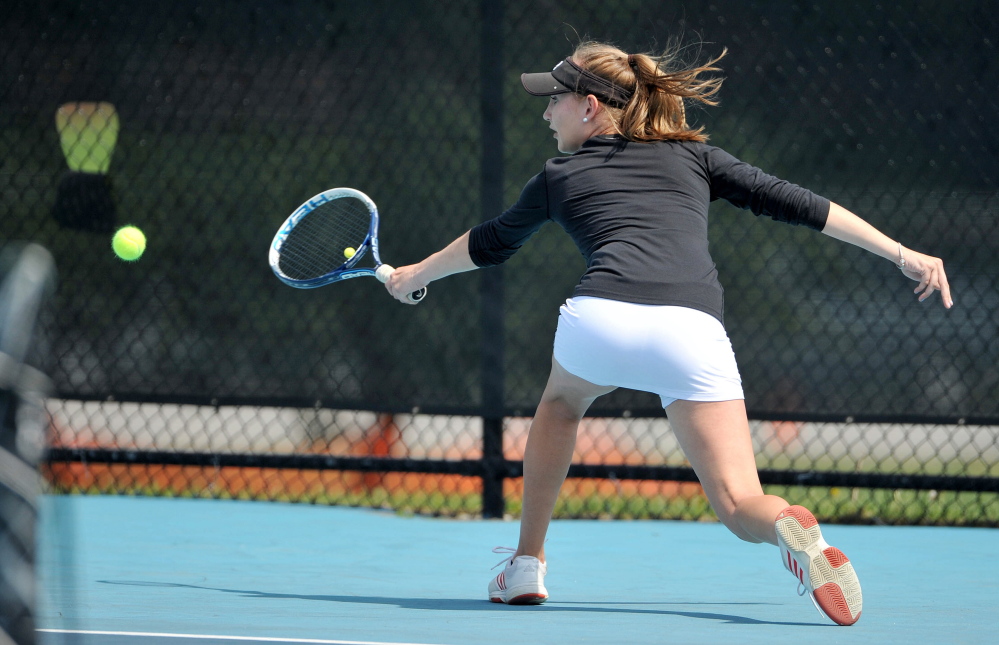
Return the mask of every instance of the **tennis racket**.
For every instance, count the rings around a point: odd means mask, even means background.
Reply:
[[[382,262],[379,255],[378,236],[379,215],[375,204],[365,193],[349,188],[334,188],[315,195],[295,210],[277,231],[269,251],[269,263],[276,276],[290,286],[303,289],[320,287],[335,282],[363,276],[374,276],[384,284],[395,269]],[[409,302],[418,303],[426,296],[426,287],[408,295]],[[370,250],[374,267],[357,266]]]

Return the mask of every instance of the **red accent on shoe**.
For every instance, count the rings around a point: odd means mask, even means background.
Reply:
[[[813,593],[816,601],[830,619],[840,625],[848,626],[854,624],[860,618],[861,611],[855,616],[851,615],[849,608],[844,596],[841,588],[837,584],[830,582],[817,589]]]
[[[777,518],[778,520],[789,516],[795,518],[804,529],[809,529],[818,524],[813,514],[805,508],[801,506],[789,506],[780,513]]]
[[[490,602],[497,603],[503,603],[503,600],[500,598],[490,598]]]
[[[501,572],[497,577],[496,582],[497,580],[497,585],[500,590],[504,590],[506,589],[504,572]]]
[[[833,568],[838,568],[849,562],[848,558],[836,547],[829,547],[823,551],[823,554]]]
[[[532,594],[523,594],[507,601],[507,604],[514,605],[536,604],[540,604],[547,600],[547,595],[530,593]]]
[[[804,583],[803,575],[803,571],[796,561],[789,552],[787,556],[790,571]]]

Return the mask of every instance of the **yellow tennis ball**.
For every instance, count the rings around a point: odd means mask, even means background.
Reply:
[[[348,247],[346,248],[345,248],[343,253],[345,258],[348,259],[352,258],[355,255],[356,251],[353,247]]]
[[[140,229],[134,226],[125,226],[117,231],[114,236],[112,242],[112,247],[115,253],[120,259],[128,261],[134,261],[139,259],[145,250],[146,246],[146,237]]]

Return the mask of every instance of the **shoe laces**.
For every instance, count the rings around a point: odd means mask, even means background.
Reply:
[[[797,595],[804,596],[808,591],[807,587],[799,576],[791,567],[789,563],[793,557],[788,549],[782,544],[780,544],[781,558],[785,569],[791,573],[798,581],[797,590]],[[795,564],[800,568],[802,567],[799,566],[795,558]]]
[[[814,595],[803,582],[799,581],[797,588],[797,594],[799,597],[807,595],[820,615],[826,617],[827,615],[818,603],[818,602]]]
[[[512,561],[512,554],[516,554],[516,549],[512,547],[500,546],[492,548],[492,552],[498,554],[503,553],[508,555],[502,560],[490,569],[494,569],[502,565]]]
[[[819,604],[814,594],[808,591],[803,585],[799,584],[798,593],[799,596],[808,595],[814,606],[820,615],[824,617],[829,617]]]

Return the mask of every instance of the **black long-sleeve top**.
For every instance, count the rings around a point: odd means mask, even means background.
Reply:
[[[828,214],[829,200],[800,187],[767,174],[716,147],[698,143],[674,142],[634,143],[613,135],[600,135],[587,140],[574,155],[547,160],[543,171],[529,180],[516,203],[498,217],[474,227],[470,232],[469,255],[478,267],[494,266],[510,258],[545,222],[555,221],[569,234],[586,260],[586,270],[574,291],[574,296],[593,296],[641,304],[686,306],[723,319],[723,290],[708,250],[708,203],[723,198],[738,207],[794,225],[803,225],[822,231]]]

